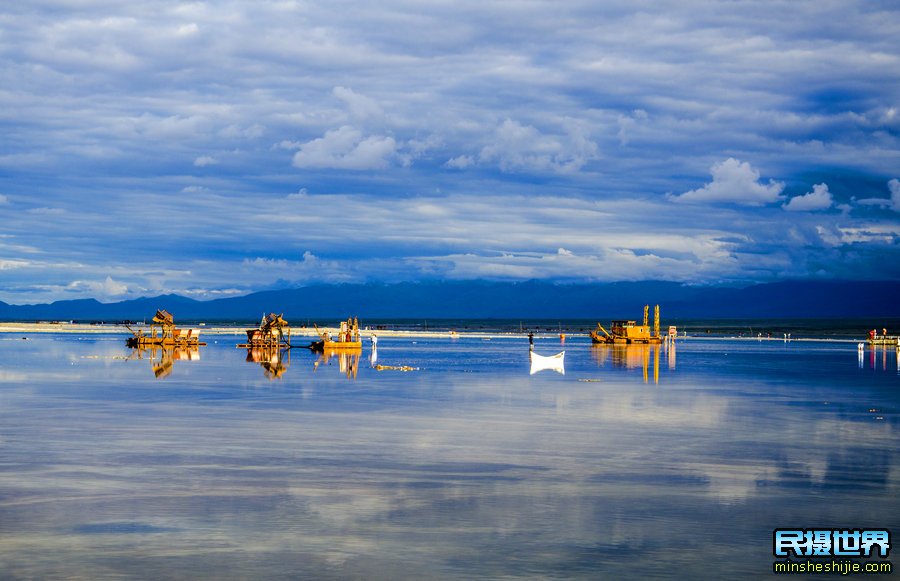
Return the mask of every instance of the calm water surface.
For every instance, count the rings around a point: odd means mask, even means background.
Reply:
[[[687,340],[674,347],[592,347],[586,338],[537,339],[537,351],[548,356],[565,348],[565,375],[549,369],[530,375],[527,339],[380,339],[376,363],[419,370],[374,369],[368,344],[360,359],[324,359],[298,349],[276,362],[255,362],[227,336],[193,354],[131,351],[121,336],[34,335],[27,339],[0,335],[0,578],[268,579],[273,578],[370,579],[573,578],[752,578],[771,574],[774,527],[889,528],[900,535],[900,476],[898,472],[900,388],[897,353],[891,348],[858,351],[855,343],[710,340]]]

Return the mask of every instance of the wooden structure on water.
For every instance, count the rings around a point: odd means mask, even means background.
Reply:
[[[633,320],[613,320],[610,331],[607,331],[599,322],[597,326],[602,335],[596,331],[591,331],[590,335],[594,344],[622,344],[645,343],[655,344],[663,342],[660,332],[659,304],[654,307],[654,323],[651,329],[649,322],[649,305],[645,305],[644,310],[643,325],[639,325]]]
[[[271,313],[262,317],[260,324],[256,329],[246,329],[247,343],[238,344],[237,348],[247,348],[247,356],[246,361],[258,363],[263,367],[265,376],[270,379],[280,378],[286,371],[290,361],[291,337],[290,324],[283,318],[283,314]]]
[[[247,343],[236,345],[240,348],[267,348],[278,349],[291,347],[290,338],[290,327],[288,322],[283,318],[283,314],[270,313],[269,315],[264,315],[258,328],[246,330],[247,338]]]
[[[196,347],[206,344],[199,341],[200,329],[179,329],[175,327],[173,315],[164,310],[158,309],[150,324],[149,334],[145,334],[143,329],[134,330],[126,325],[133,336],[127,339],[126,343],[129,347],[138,348],[158,346],[165,347]]]
[[[319,341],[314,342],[309,346],[312,350],[321,352],[330,351],[357,351],[362,349],[362,342],[360,338],[358,320],[356,317],[352,317],[347,320],[340,323],[340,327],[336,337],[332,337],[327,331],[321,333],[315,325],[316,330],[320,337]]]

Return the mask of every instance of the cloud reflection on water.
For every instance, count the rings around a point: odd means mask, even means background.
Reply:
[[[728,560],[736,576],[767,571],[770,529],[786,524],[898,526],[897,436],[892,424],[852,410],[884,397],[880,407],[894,410],[897,396],[860,375],[852,394],[812,378],[779,383],[746,371],[740,346],[727,345],[734,368],[705,362],[710,345],[679,344],[678,370],[662,366],[659,384],[645,384],[626,367],[598,366],[586,344],[569,341],[566,374],[528,374],[526,349],[499,341],[474,346],[462,340],[380,345],[382,358],[423,364],[419,373],[381,373],[363,366],[353,382],[343,373],[312,372],[313,354],[294,353],[294,366],[277,382],[270,382],[230,346],[206,347],[203,357],[159,382],[128,360],[80,358],[107,348],[101,343],[37,342],[0,357],[0,369],[16,369],[0,390],[0,563],[3,576],[134,576],[380,578],[460,578],[486,576],[704,575],[706,565],[690,555],[701,546]],[[832,356],[828,373],[859,372],[853,353],[845,361]],[[76,382],[63,381],[70,359],[81,361]],[[13,367],[17,357],[43,361],[41,369]]]

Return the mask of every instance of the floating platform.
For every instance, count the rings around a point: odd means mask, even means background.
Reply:
[[[311,343],[310,349],[321,352],[328,351],[354,351],[362,349],[362,341],[329,341],[322,340]]]
[[[163,347],[189,347],[204,346],[207,344],[200,341],[200,331],[196,329],[174,329],[170,334],[150,335],[144,335],[141,331],[126,340],[126,346],[134,348]]]
[[[900,346],[900,336],[893,336],[878,335],[874,336],[869,336],[866,342],[870,345],[893,346]]]
[[[150,325],[149,334],[145,334],[143,329],[134,330],[125,325],[132,333],[132,337],[126,339],[126,345],[133,348],[142,348],[163,347],[167,348],[184,347],[190,348],[205,345],[207,343],[201,343],[199,338],[201,330],[197,329],[177,329],[174,324],[174,317],[166,311],[158,309]]]
[[[360,337],[358,319],[353,316],[347,320],[340,323],[339,331],[333,336],[326,332],[319,331],[318,326],[314,325],[321,340],[313,342],[309,346],[310,349],[317,352],[348,352],[361,351],[362,347],[362,341]],[[335,342],[334,337],[338,339]]]

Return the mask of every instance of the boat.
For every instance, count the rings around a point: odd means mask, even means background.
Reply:
[[[594,344],[621,344],[644,343],[663,343],[659,331],[659,308],[657,304],[654,311],[654,324],[652,328],[648,323],[649,305],[645,305],[644,312],[643,325],[639,325],[633,320],[613,320],[609,332],[599,323],[597,325],[598,329],[589,333]]]
[[[327,331],[319,331],[318,326],[314,325],[317,332],[321,340],[310,343],[310,350],[321,352],[334,351],[356,351],[362,349],[362,342],[359,333],[359,326],[357,318],[353,317],[341,322],[339,330],[336,337],[332,337]]]
[[[532,375],[540,371],[547,370],[552,370],[564,375],[565,374],[564,363],[565,350],[554,355],[548,356],[540,355],[530,350],[530,374]]]
[[[150,324],[149,334],[145,334],[143,329],[134,330],[126,324],[128,330],[132,332],[132,336],[126,340],[126,345],[133,348],[137,348],[157,346],[172,347],[190,347],[204,345],[200,340],[200,329],[193,328],[187,329],[180,329],[175,327],[173,315],[164,310],[158,309]]]

